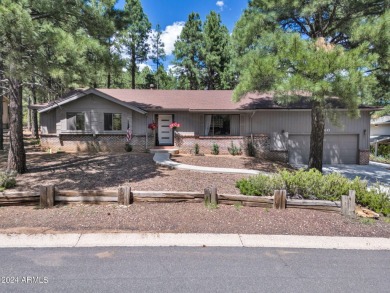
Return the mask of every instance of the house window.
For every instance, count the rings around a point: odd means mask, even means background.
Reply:
[[[205,115],[205,136],[233,136],[240,135],[240,130],[239,115],[225,115],[214,114],[210,115]]]
[[[85,113],[81,112],[70,112],[68,113],[67,114],[67,129],[70,130],[85,130]]]
[[[121,114],[116,113],[105,113],[104,116],[104,129],[105,131],[118,130],[122,130],[122,125]]]

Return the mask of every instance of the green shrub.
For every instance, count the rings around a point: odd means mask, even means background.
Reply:
[[[241,155],[242,153],[241,148],[237,146],[233,143],[233,142],[232,140],[231,145],[232,146],[228,147],[228,151],[231,155],[235,156],[237,155]]]
[[[218,155],[219,153],[219,145],[217,143],[213,143],[211,150],[211,153],[214,155]]]
[[[199,153],[200,148],[198,143],[197,142],[194,146],[194,152],[197,156]]]
[[[239,188],[241,193],[247,195],[269,196],[273,195],[275,189],[284,189],[285,185],[282,178],[279,174],[271,175],[269,176],[261,174],[247,178],[244,178],[236,182],[236,187]]]
[[[255,157],[256,155],[256,150],[255,146],[252,142],[248,142],[247,147],[247,155],[251,157]]]
[[[285,170],[280,172],[280,174],[285,183],[286,187],[288,193],[294,195],[300,195],[305,198],[310,198],[316,195],[321,185],[321,180],[322,174],[314,168],[308,171],[301,169],[300,170],[292,172]]]
[[[16,184],[16,177],[17,173],[13,171],[11,172],[4,171],[0,171],[0,188],[3,189],[11,188],[15,186]]]
[[[386,158],[381,156],[375,156],[372,154],[370,154],[370,161],[374,161],[377,162],[390,164],[390,156]]]
[[[386,216],[390,214],[390,191],[386,192],[381,190],[379,184],[373,187],[369,188],[367,182],[357,177],[353,180],[350,180],[338,173],[334,173],[323,175],[318,171],[314,169],[308,171],[300,170],[291,172],[286,170],[280,171],[278,174],[269,176],[263,175],[259,175],[245,179],[239,180],[236,184],[242,194],[251,195],[272,195],[274,190],[281,189],[286,189],[289,196],[299,195],[305,198],[322,199],[335,201],[340,200],[342,195],[347,195],[351,189],[356,191],[356,202]]]
[[[388,159],[390,159],[390,144],[379,144],[378,147],[377,151],[377,155],[378,157],[382,157]],[[371,145],[370,148],[372,154],[375,154],[375,146]]]

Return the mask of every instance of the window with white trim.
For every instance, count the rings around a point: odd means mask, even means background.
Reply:
[[[104,130],[107,131],[118,131],[122,130],[122,123],[121,114],[119,113],[104,113]]]
[[[68,112],[67,115],[67,130],[80,130],[84,131],[85,129],[85,113],[81,112]]]
[[[240,120],[239,115],[231,114],[226,115],[216,114],[209,114],[205,116],[205,136],[236,136],[240,135]]]

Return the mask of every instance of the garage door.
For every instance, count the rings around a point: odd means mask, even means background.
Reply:
[[[323,164],[356,164],[358,161],[358,135],[326,135],[324,139],[324,147]],[[289,135],[289,162],[292,164],[308,164],[310,148],[310,135]]]
[[[324,155],[323,159],[325,164],[357,164],[358,156],[358,135],[326,135],[324,141]]]

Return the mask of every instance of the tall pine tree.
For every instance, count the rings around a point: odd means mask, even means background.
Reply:
[[[361,102],[372,97],[369,89],[375,82],[374,76],[364,71],[371,69],[375,62],[375,56],[369,53],[367,44],[354,44],[351,40],[351,29],[355,21],[374,15],[379,15],[385,11],[384,1],[342,0],[312,1],[264,0],[251,0],[247,9],[236,26],[233,35],[236,51],[236,64],[241,71],[240,82],[234,93],[237,99],[248,91],[257,90],[273,90],[283,103],[289,103],[295,101],[298,97],[297,92],[307,92],[312,105],[309,168],[322,169],[323,144],[326,109],[331,106],[330,99],[335,96],[349,109],[351,114],[357,114],[357,108]],[[291,32],[297,32],[298,36]]]
[[[144,12],[140,0],[126,0],[125,9],[125,13],[124,20],[126,24],[124,29],[121,34],[122,45],[125,47],[126,52],[129,57],[129,68],[131,73],[132,85],[131,83],[132,89],[136,89],[136,81],[137,63],[139,63],[147,60],[149,51],[148,37],[151,29],[151,24],[148,19],[147,15]]]
[[[203,66],[201,57],[202,53],[203,34],[202,33],[202,21],[201,21],[198,13],[191,13],[188,17],[188,19],[178,39],[175,43],[173,52],[175,59],[173,62],[176,67],[176,72],[179,79],[179,88],[195,90],[201,89],[202,71]]]
[[[78,0],[71,1],[63,0],[56,1],[55,6],[51,0],[2,0],[0,4],[0,29],[2,33],[0,39],[0,55],[3,56],[4,68],[2,86],[8,87],[6,93],[10,100],[10,148],[7,169],[22,173],[26,172],[26,159],[23,140],[23,115],[22,106],[23,92],[33,87],[44,89],[51,93],[56,90],[54,82],[60,80],[60,88],[68,87],[86,82],[91,73],[86,74],[87,66],[86,61],[89,53],[94,55],[96,50],[99,50],[99,43],[96,37],[100,31],[111,27],[112,23],[98,12],[97,5],[110,6],[110,0],[96,0],[89,2]]]
[[[227,27],[221,24],[221,16],[212,10],[209,15],[207,15],[203,28],[203,36],[202,59],[204,63],[204,68],[203,85],[209,90],[224,89],[223,77],[225,70],[228,70],[229,56],[228,46],[229,42],[229,33]]]
[[[157,25],[155,30],[152,34],[151,39],[152,46],[151,51],[151,53],[149,57],[153,62],[156,66],[156,73],[155,75],[156,87],[158,89],[160,88],[160,84],[159,75],[156,75],[159,70],[160,66],[162,66],[162,62],[166,60],[166,54],[164,48],[164,44],[161,39],[162,32],[160,26],[161,25]]]

